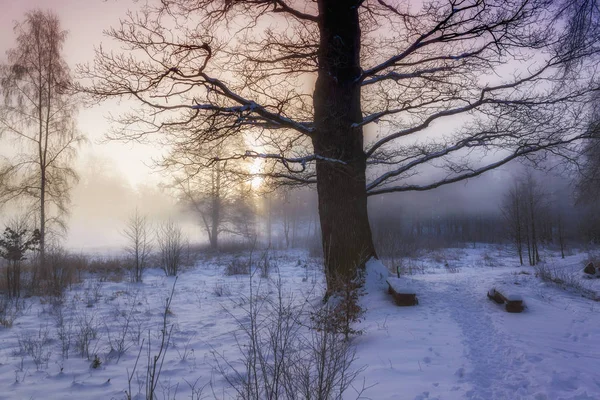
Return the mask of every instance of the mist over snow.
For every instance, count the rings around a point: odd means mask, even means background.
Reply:
[[[178,204],[176,199],[157,184],[142,184],[132,185],[119,169],[112,164],[110,159],[98,157],[90,157],[80,170],[80,181],[73,190],[71,213],[69,217],[69,229],[65,244],[71,250],[118,249],[126,245],[126,240],[123,236],[123,230],[129,218],[137,211],[142,215],[147,215],[151,223],[155,225],[166,220],[171,219],[182,225],[186,232],[198,242],[202,239],[198,224],[189,213],[185,213]]]
[[[597,0],[344,1],[327,0],[0,0],[0,400],[359,400],[600,400],[600,140],[600,89],[596,72],[600,62],[600,11]]]

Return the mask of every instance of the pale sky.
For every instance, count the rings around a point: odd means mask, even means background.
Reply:
[[[120,114],[127,105],[112,102],[79,111],[78,127],[90,139],[79,151],[78,167],[82,180],[73,192],[73,206],[67,245],[72,248],[115,246],[121,242],[119,233],[128,217],[137,208],[158,218],[166,218],[169,212],[174,212],[173,199],[159,193],[158,184],[164,179],[149,168],[153,158],[159,158],[161,149],[157,146],[127,144],[115,142],[100,143],[110,128],[110,122],[105,118],[108,113]],[[103,36],[103,30],[116,26],[128,9],[137,10],[144,0],[0,0],[0,62],[5,62],[5,50],[14,47],[14,22],[23,20],[25,12],[36,8],[53,10],[59,17],[62,27],[70,32],[64,48],[65,58],[73,70],[78,63],[93,62],[94,48],[102,43],[106,49],[114,45],[110,39]],[[451,119],[446,119],[430,129],[434,132],[442,126],[445,132],[453,126]],[[194,220],[188,221],[198,229]]]
[[[103,143],[104,135],[110,130],[110,122],[105,118],[110,111],[118,115],[124,106],[112,101],[90,108],[81,108],[78,117],[78,128],[90,140],[79,149],[77,165],[81,178],[80,184],[72,191],[72,204],[66,246],[75,249],[86,249],[110,247],[117,247],[123,244],[121,232],[127,219],[136,208],[157,218],[166,218],[176,211],[171,198],[159,193],[158,184],[163,179],[148,167],[160,153],[153,146],[113,142]],[[69,31],[64,50],[64,55],[73,72],[77,63],[93,62],[94,47],[102,43],[107,49],[112,41],[102,35],[104,30],[117,25],[128,9],[136,10],[141,3],[133,0],[0,0],[0,62],[5,62],[6,50],[15,46],[14,22],[23,20],[25,12],[37,8],[45,10],[50,9],[58,15],[63,29]]]
[[[120,17],[124,16],[128,9],[136,9],[140,3],[133,0],[0,0],[0,60],[5,61],[5,51],[14,46],[14,22],[22,20],[25,12],[36,8],[53,10],[59,17],[62,27],[70,32],[64,50],[65,57],[73,71],[78,63],[92,62],[94,54],[94,47],[103,42],[106,47],[111,41],[102,35],[102,31],[116,25]],[[151,157],[158,155],[157,151],[147,146],[118,143],[99,143],[110,128],[110,124],[105,117],[110,110],[118,112],[115,102],[91,108],[81,108],[78,120],[78,127],[89,138],[89,142],[80,151],[80,164],[82,168],[92,155],[105,160],[134,186],[143,182],[158,181],[159,177],[153,175],[146,165],[151,163]]]

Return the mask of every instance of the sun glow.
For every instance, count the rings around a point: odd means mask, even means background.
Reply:
[[[261,173],[263,168],[263,160],[259,159],[255,159],[252,163],[249,168],[249,171],[253,176],[251,180],[251,186],[253,190],[258,190],[261,186],[263,182],[263,177],[259,176],[255,176]]]

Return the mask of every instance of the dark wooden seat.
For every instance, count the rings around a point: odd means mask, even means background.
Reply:
[[[411,306],[418,305],[418,299],[415,294],[408,291],[402,290],[395,288],[388,279],[388,293],[394,298],[395,302],[398,306]]]
[[[488,298],[492,300],[498,304],[506,304],[505,308],[507,312],[514,313],[519,313],[523,311],[525,307],[523,300],[520,296],[516,295],[506,295],[502,293],[507,291],[495,287],[490,290],[487,294]]]

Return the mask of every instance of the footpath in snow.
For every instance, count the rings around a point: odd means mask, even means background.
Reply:
[[[396,307],[384,290],[372,291],[364,302],[369,311],[361,327],[367,334],[357,340],[359,361],[369,365],[363,376],[374,384],[372,399],[462,399],[485,400],[493,399],[578,400],[600,399],[600,304],[574,293],[540,282],[531,268],[500,267],[496,268],[478,268],[462,260],[457,272],[451,274],[446,271],[407,276],[405,284],[418,294],[419,305],[414,307]],[[524,298],[527,308],[522,314],[508,314],[503,307],[487,299],[486,292],[496,285],[501,285]],[[572,267],[567,259],[565,267]]]
[[[367,276],[367,293],[361,300],[367,311],[357,327],[363,334],[352,339],[357,353],[353,368],[364,368],[344,399],[355,399],[357,391],[366,388],[361,397],[376,400],[460,400],[600,400],[600,303],[540,280],[533,269],[518,267],[515,257],[503,251],[481,247],[477,249],[444,249],[436,256],[425,255],[406,261],[413,273],[402,278],[418,294],[419,304],[414,307],[398,307],[387,293],[384,270]],[[159,340],[164,302],[173,286],[174,278],[166,278],[159,270],[149,270],[142,284],[88,280],[68,291],[60,306],[42,298],[24,299],[24,306],[11,328],[0,328],[0,399],[125,399],[131,377],[131,389],[140,400],[144,374],[140,372],[146,360],[144,347],[136,375],[132,373],[141,345],[149,340],[154,344]],[[235,399],[223,377],[215,369],[215,353],[239,366],[240,320],[244,321],[249,285],[249,275],[225,275],[228,258],[205,261],[181,273],[177,281],[168,319],[172,334],[162,370],[158,396],[167,399]],[[277,295],[276,279],[286,287],[285,292],[299,300],[320,301],[323,291],[323,276],[318,262],[297,251],[273,254],[272,262],[277,267],[268,278],[256,283],[265,298]],[[528,309],[519,314],[511,314],[487,298],[487,291],[497,285],[503,285],[524,299]],[[585,255],[577,254],[564,260],[548,255],[545,263],[571,276],[579,277]],[[87,326],[94,332],[88,339],[90,359],[81,355],[78,340]],[[28,343],[41,343],[39,366],[21,350]],[[59,336],[60,329],[73,336],[67,358]],[[127,347],[119,357],[111,349],[121,336]],[[600,279],[583,282],[592,289],[600,290]],[[99,354],[101,364],[93,368],[93,354]]]

